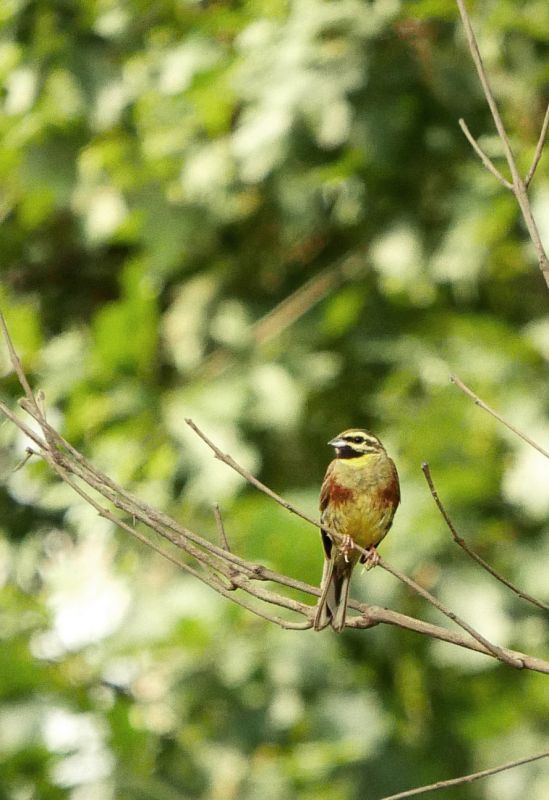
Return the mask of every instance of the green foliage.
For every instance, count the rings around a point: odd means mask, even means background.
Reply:
[[[256,494],[208,452],[183,423],[190,415],[226,450],[299,506],[315,514],[318,490],[328,458],[327,440],[348,425],[362,424],[378,432],[399,465],[404,501],[382,551],[499,644],[542,654],[543,618],[473,566],[452,544],[421,476],[420,463],[426,460],[460,532],[496,568],[534,594],[546,593],[548,464],[460,394],[447,378],[453,371],[530,435],[547,443],[547,297],[513,199],[484,171],[456,126],[461,115],[499,166],[502,154],[458,26],[455,4],[446,0],[306,0],[286,2],[36,2],[1,4],[0,226],[1,306],[32,384],[44,392],[51,422],[113,478],[199,532],[216,536],[210,505],[219,500],[234,551],[305,581],[319,582],[323,554],[315,531]],[[280,631],[220,598],[113,528],[36,462],[14,472],[27,443],[6,423],[0,429],[0,462],[5,480],[0,496],[0,800],[176,800],[374,799],[388,793],[460,774],[540,750],[547,733],[547,691],[542,675],[518,674],[485,658],[388,627],[334,635]],[[474,22],[519,163],[527,171],[542,120],[547,82],[548,12],[546,2],[477,2]],[[543,763],[451,791],[454,800],[543,800],[548,794]],[[412,615],[441,620],[387,575],[376,570],[354,580],[354,594]],[[537,172],[531,194],[543,235],[547,237],[548,157]],[[19,389],[2,352],[2,397],[14,406]]]

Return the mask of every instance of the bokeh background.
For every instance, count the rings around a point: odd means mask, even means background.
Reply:
[[[248,488],[185,428],[190,415],[222,446],[287,498],[314,514],[332,435],[353,424],[380,434],[400,470],[404,500],[382,554],[428,587],[495,642],[543,656],[547,630],[543,614],[519,600],[472,563],[452,544],[425,485],[419,465],[426,460],[459,530],[490,563],[525,589],[547,599],[549,464],[453,388],[447,376],[454,371],[519,427],[548,446],[549,299],[513,198],[484,170],[457,127],[461,116],[499,165],[502,152],[482,97],[451,0],[313,0],[236,2],[177,0],[6,0],[0,8],[0,266],[0,303],[33,386],[44,391],[50,419],[85,454],[121,484],[206,536],[216,537],[211,505],[220,502],[235,551],[302,580],[318,583],[323,560],[317,532]],[[400,630],[384,628],[342,634],[282,631],[228,603],[107,523],[36,461],[14,472],[27,443],[7,421],[0,429],[2,486],[0,497],[0,800],[176,800],[366,800],[533,753],[547,745],[549,698],[546,678]],[[527,171],[549,95],[549,5],[541,0],[479,0],[472,7],[474,24],[521,169]],[[451,800],[545,800],[549,794],[549,769],[541,762],[445,793]],[[440,624],[435,612],[380,569],[354,579],[354,595]],[[549,157],[546,153],[531,189],[533,208],[545,242],[549,246]],[[14,406],[20,391],[3,353],[1,397]]]

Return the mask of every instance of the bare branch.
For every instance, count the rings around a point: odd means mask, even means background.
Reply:
[[[548,128],[549,126],[549,105],[548,103],[542,125],[535,152],[531,166],[524,180],[526,188],[528,188],[533,178],[542,155]]]
[[[364,606],[364,613],[369,622],[387,624],[392,625],[452,644],[461,645],[466,641],[467,649],[487,655],[492,655],[490,651],[477,641],[469,637],[464,638],[462,633],[418,620],[388,609],[380,608],[376,606]],[[549,675],[549,662],[529,655],[505,648],[504,652],[512,658],[520,659],[524,664],[525,668]],[[353,617],[346,624],[351,627],[361,627],[361,617]]]
[[[426,793],[459,785],[467,784],[494,774],[545,758],[549,756],[549,750],[530,756],[477,772],[462,776],[458,778],[442,781],[390,795],[384,797],[380,800],[403,800],[406,798]]]
[[[499,573],[471,548],[458,533],[445,508],[441,500],[433,480],[428,463],[423,463],[421,467],[434,500],[451,533],[453,539],[467,554],[490,574],[520,597],[541,609],[549,612],[549,606],[520,589]]]
[[[29,402],[33,405],[38,414],[41,413],[33,393],[27,379],[20,360],[14,346],[5,321],[4,315],[0,311],[0,325],[8,350],[9,357],[13,368]]]
[[[258,586],[267,581],[318,597],[320,589],[288,576],[281,575],[263,565],[247,561],[202,537],[130,494],[90,463],[48,423],[29,387],[30,394],[20,402],[23,407],[42,428],[44,439],[1,401],[0,409],[35,445],[52,470],[103,517],[150,547],[223,596],[254,614],[285,629],[303,630],[311,627],[315,607]],[[389,624],[493,657],[495,647],[478,636],[466,635],[386,609],[365,605],[351,599],[348,606],[361,615],[347,618],[347,626],[365,629],[380,624]],[[549,675],[549,661],[502,648],[500,660]],[[138,520],[153,532],[163,537],[197,563],[198,569],[152,541],[134,526]],[[288,620],[269,613],[239,596],[238,589],[252,596],[261,604],[275,605],[304,617],[303,621]],[[103,505],[85,489],[84,485],[128,516],[131,524]],[[315,525],[315,521],[265,487],[268,494],[290,510]],[[225,457],[212,442],[211,446],[223,461],[230,460],[245,478],[248,473],[229,457]],[[385,563],[386,568],[414,589],[418,585]],[[263,484],[251,476],[257,488],[263,490]],[[431,596],[419,587],[421,594]],[[204,441],[210,441],[202,434]]]
[[[271,615],[233,595],[234,585],[230,587],[225,586],[211,570],[197,570],[184,561],[174,556],[164,548],[161,548],[126,522],[102,506],[87,492],[80,487],[67,473],[65,467],[60,464],[58,460],[46,452],[44,456],[54,471],[80,496],[90,505],[95,508],[100,516],[110,521],[157,552],[185,571],[222,595],[229,598],[234,602],[257,615],[284,628],[293,629],[305,629],[312,626],[312,619],[305,622],[296,623]],[[303,613],[310,617],[310,608],[295,601],[257,587],[252,592],[249,582],[243,576],[235,577],[231,572],[231,583],[242,587],[249,593],[260,599],[279,606]],[[205,554],[185,543],[183,549],[193,555],[199,562],[219,571],[219,566],[211,561]],[[138,509],[133,516],[140,517],[140,513]],[[150,525],[152,529],[162,534],[162,531],[156,529]]]
[[[296,623],[268,614],[233,595],[235,584],[259,599],[310,616],[310,607],[255,586],[242,575],[236,576],[233,568],[215,559],[218,554],[229,557],[227,541],[225,550],[220,549],[198,536],[176,524],[173,520],[131,497],[105,475],[91,465],[48,424],[40,402],[34,395],[25,375],[1,313],[0,318],[12,365],[25,391],[26,397],[20,404],[39,424],[45,436],[44,442],[0,401],[0,410],[38,445],[42,455],[54,471],[80,496],[97,511],[100,516],[109,520],[212,588],[248,610],[282,627],[292,629],[305,629],[311,627],[312,621]],[[117,507],[126,511],[133,520],[138,519],[182,549],[208,568],[205,572],[197,570],[157,545],[100,504],[70,477],[71,472],[112,502]],[[248,565],[241,559],[235,558],[238,564],[252,574],[256,571],[254,565]],[[225,586],[214,573],[219,572],[229,579],[230,586]],[[208,549],[213,552],[214,559],[206,553]],[[215,518],[221,520],[219,510]],[[190,544],[194,540],[198,548]],[[73,462],[66,455],[73,456]]]
[[[380,557],[378,564],[384,569],[425,599],[480,643],[495,657],[502,662],[519,669],[525,667],[522,659],[511,656],[502,648],[493,644],[466,622],[420,585]],[[191,419],[186,419],[187,423],[196,434],[211,448],[217,458],[225,463],[247,480],[252,485],[289,511],[295,514],[320,529],[320,522],[308,516],[266,486],[239,464],[229,455],[222,452],[198,427]],[[340,541],[342,538],[336,531],[328,531],[335,541]],[[369,552],[355,543],[354,548],[359,552],[367,556]]]
[[[214,453],[216,458],[226,464],[245,479],[249,483],[260,491],[268,496],[288,511],[303,519],[316,527],[320,527],[319,522],[306,514],[276,493],[261,482],[247,470],[236,462],[229,454],[223,453],[205,433],[196,425],[192,419],[186,417],[185,422],[207,445]],[[336,533],[335,538],[341,538]]]
[[[487,103],[491,112],[497,132],[501,141],[512,179],[512,190],[519,206],[530,237],[536,252],[539,267],[546,283],[549,288],[549,264],[534,217],[532,213],[527,193],[528,177],[524,181],[519,172],[507,133],[492,92],[467,9],[464,0],[456,0],[464,28],[469,48],[483,91]],[[543,144],[538,141],[533,167],[534,171],[540,158]],[[487,167],[493,175],[493,170]],[[540,149],[539,157],[537,154]]]
[[[489,157],[487,156],[471,133],[464,119],[460,118],[458,122],[464,134],[472,147],[488,171],[506,188],[513,191],[513,184],[504,177],[495,166]]]
[[[543,455],[549,459],[549,452],[523,432],[510,423],[484,401],[480,398],[456,375],[452,374],[449,379],[454,384],[473,400],[475,404],[487,412],[505,426],[516,435]]]
[[[454,622],[488,650],[492,655],[502,662],[517,669],[524,669],[524,662],[522,658],[509,654],[505,649],[493,644],[464,620],[446,606],[437,598],[406,575],[380,557],[379,565],[399,580],[407,585],[414,591],[425,599],[444,615]]]
[[[517,173],[514,157],[509,140],[492,92],[480,53],[469,15],[466,8],[464,0],[456,0],[464,28],[470,52],[475,65],[485,98],[489,107],[499,136],[502,142],[509,167],[514,179],[514,173]]]

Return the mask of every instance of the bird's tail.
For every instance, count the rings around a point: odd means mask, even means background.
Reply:
[[[353,564],[337,561],[333,557],[325,560],[324,569],[321,584],[322,592],[318,602],[314,623],[314,630],[323,630],[329,623],[336,632],[340,632],[345,628],[346,611]]]

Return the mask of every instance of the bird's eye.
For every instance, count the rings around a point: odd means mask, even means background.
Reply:
[[[364,440],[362,436],[356,436],[352,438],[352,441],[357,444],[363,443]]]

